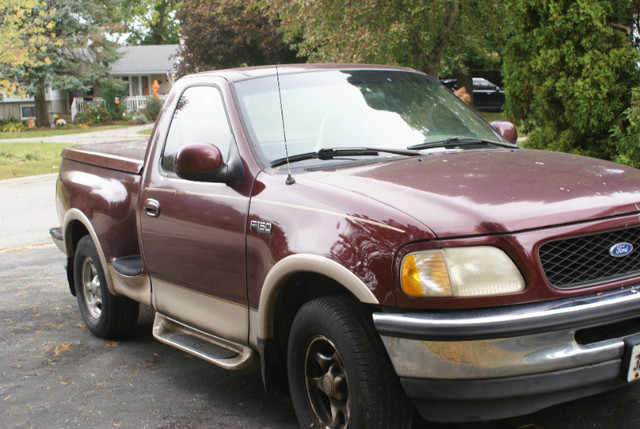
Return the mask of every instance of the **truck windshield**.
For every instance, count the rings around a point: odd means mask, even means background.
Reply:
[[[284,137],[286,133],[289,156],[318,151],[329,148],[357,148],[404,149],[458,137],[504,142],[490,127],[449,91],[425,75],[416,72],[387,70],[329,70],[313,72],[285,73],[280,75],[280,95],[276,75],[239,81],[235,85],[238,102],[249,137],[259,154],[267,164],[285,157]],[[280,96],[282,101],[281,115]]]

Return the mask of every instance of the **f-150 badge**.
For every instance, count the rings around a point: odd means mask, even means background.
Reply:
[[[255,230],[259,233],[266,234],[271,234],[272,232],[272,224],[273,223],[254,220],[253,219],[250,223],[250,228],[251,230]]]

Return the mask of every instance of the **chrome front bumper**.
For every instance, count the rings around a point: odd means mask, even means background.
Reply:
[[[627,381],[620,376],[622,362],[629,348],[624,339],[640,332],[640,284],[603,293],[547,302],[498,308],[401,314],[393,313],[374,313],[373,319],[396,371],[408,394],[415,401],[425,418],[440,421],[463,421],[519,415],[561,402],[624,385]]]

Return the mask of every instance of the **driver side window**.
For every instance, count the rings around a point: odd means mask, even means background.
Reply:
[[[183,93],[174,112],[161,159],[162,168],[165,172],[174,173],[173,161],[178,151],[184,146],[195,143],[207,143],[217,145],[226,161],[232,139],[232,134],[227,119],[221,94],[216,88],[209,86],[194,86],[186,89]]]

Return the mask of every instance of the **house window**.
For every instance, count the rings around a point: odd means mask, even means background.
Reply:
[[[36,114],[35,105],[21,105],[20,108],[21,115],[21,119],[23,120],[36,117]]]

